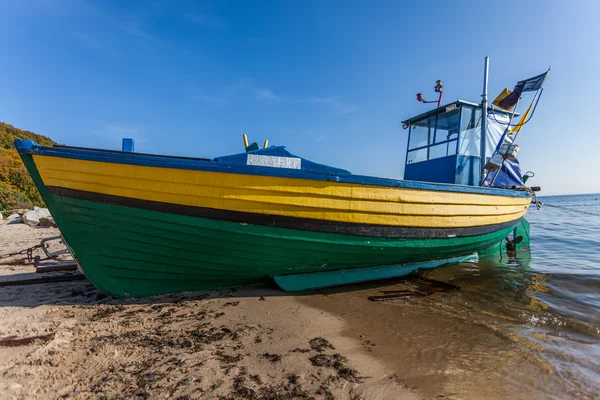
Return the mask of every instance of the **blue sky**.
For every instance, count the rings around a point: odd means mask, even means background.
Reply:
[[[401,121],[430,108],[414,99],[418,91],[433,99],[435,79],[444,79],[444,103],[460,98],[480,102],[484,56],[490,56],[490,96],[552,66],[538,110],[519,136],[521,167],[537,174],[531,184],[542,185],[545,194],[600,192],[600,161],[595,99],[600,91],[598,42],[600,1],[411,2],[389,1],[170,1],[0,0],[0,45],[3,53],[0,80],[0,120],[21,128],[44,134],[64,144],[119,149],[121,137],[135,137],[137,151],[201,157],[213,157],[243,151],[241,133],[247,132],[251,140],[285,146],[295,154],[362,174],[402,178],[407,131],[401,129]]]

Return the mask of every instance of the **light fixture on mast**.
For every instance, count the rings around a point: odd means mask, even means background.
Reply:
[[[423,100],[422,93],[418,93],[416,96],[418,101],[424,103],[435,103],[437,102],[438,109],[441,105],[442,98],[443,92],[443,84],[442,80],[438,80],[436,81],[436,85],[434,88],[434,92],[439,93],[439,97],[438,100],[430,101]]]

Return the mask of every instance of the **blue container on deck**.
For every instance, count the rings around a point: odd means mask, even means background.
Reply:
[[[134,152],[134,139],[130,138],[123,138],[122,141],[122,151],[125,152]]]

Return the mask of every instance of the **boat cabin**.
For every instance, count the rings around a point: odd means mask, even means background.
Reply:
[[[481,152],[482,137],[481,133],[482,113],[482,105],[462,100],[457,101],[424,113],[403,122],[403,127],[408,130],[408,140],[404,174],[404,180],[459,184],[479,186],[482,177]],[[485,159],[491,157],[510,119],[510,114],[495,107],[488,107],[488,113],[485,143]]]

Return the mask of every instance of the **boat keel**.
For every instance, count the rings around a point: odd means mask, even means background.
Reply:
[[[477,253],[465,256],[420,262],[393,265],[369,267],[318,272],[275,276],[275,281],[280,288],[285,291],[299,291],[329,287],[398,277],[407,275],[419,269],[430,269],[442,266],[472,261],[476,261],[478,258]]]

